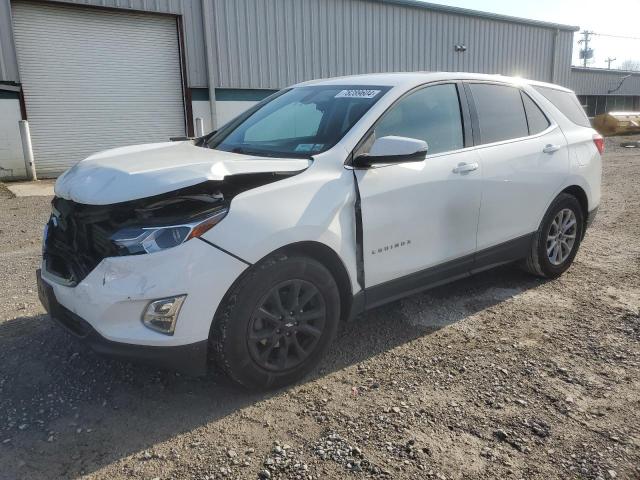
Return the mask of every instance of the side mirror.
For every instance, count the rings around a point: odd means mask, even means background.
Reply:
[[[428,145],[425,141],[413,138],[394,136],[385,136],[375,140],[368,154],[364,154],[354,158],[353,163],[354,167],[368,167],[377,164],[388,164],[410,162],[418,162],[424,160],[428,149]]]

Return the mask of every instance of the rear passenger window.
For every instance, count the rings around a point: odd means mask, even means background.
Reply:
[[[490,84],[470,84],[474,102],[477,110],[481,141],[484,144],[528,136],[528,128],[523,105],[519,89],[514,87]]]
[[[389,110],[375,127],[374,134],[370,139],[369,147],[375,138],[386,136],[402,136],[426,141],[428,145],[428,154],[432,154],[455,150],[463,148],[463,130],[457,91],[455,84],[442,84],[424,88],[412,93],[401,99]]]
[[[522,92],[522,99],[524,104],[530,135],[534,135],[543,131],[549,127],[550,123],[544,114],[538,106],[526,93]]]
[[[580,103],[573,92],[555,89],[547,87],[537,86],[533,87],[544,96],[569,119],[569,120],[578,125],[586,127],[591,127],[589,120]]]

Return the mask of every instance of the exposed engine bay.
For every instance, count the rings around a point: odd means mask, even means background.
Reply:
[[[75,285],[84,279],[104,258],[142,253],[125,248],[113,238],[118,232],[137,231],[185,224],[215,215],[219,212],[223,218],[234,197],[243,192],[294,175],[299,172],[255,173],[231,175],[220,181],[209,181],[156,196],[108,205],[85,205],[56,196],[52,202],[52,214],[46,227],[43,246],[43,257],[47,271],[70,285]]]

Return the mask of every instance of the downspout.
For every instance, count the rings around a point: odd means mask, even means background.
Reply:
[[[217,52],[215,42],[215,28],[214,3],[207,0],[201,0],[205,51],[207,70],[207,76],[211,117],[212,130],[217,130],[217,120],[216,103],[215,88],[217,84],[215,76],[215,68],[217,64]]]
[[[553,49],[551,61],[551,74],[550,83],[556,83],[556,69],[557,53],[558,43],[559,29],[555,28],[553,35],[553,39],[552,41]]]

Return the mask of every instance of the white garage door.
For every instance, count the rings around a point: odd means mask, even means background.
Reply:
[[[169,16],[13,1],[12,10],[20,76],[23,87],[38,177],[56,176],[80,160],[95,152],[114,147],[142,143],[167,141],[169,137],[185,135],[184,110],[176,20]]]

